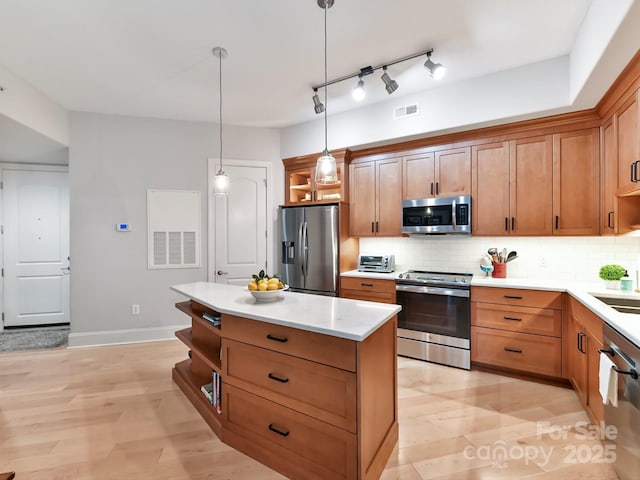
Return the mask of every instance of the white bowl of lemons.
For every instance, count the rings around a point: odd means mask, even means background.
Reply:
[[[247,289],[257,301],[255,302],[266,302],[276,300],[282,296],[283,292],[289,288],[288,285],[284,284],[276,275],[271,277],[265,274],[264,270],[261,270],[258,275],[253,275],[251,282],[247,285]]]

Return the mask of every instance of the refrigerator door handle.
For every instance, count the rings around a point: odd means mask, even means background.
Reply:
[[[308,239],[307,222],[305,221],[302,225],[302,253],[303,253],[302,257],[302,261],[303,275],[305,278],[305,287],[306,285],[306,281],[308,257]]]
[[[297,241],[298,247],[298,258],[300,263],[300,267],[301,273],[304,279],[305,274],[304,253],[303,240],[303,236],[304,222],[299,224],[298,233],[298,237]]]

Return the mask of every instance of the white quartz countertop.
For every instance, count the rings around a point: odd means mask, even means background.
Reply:
[[[245,287],[202,282],[196,282],[187,284],[172,286],[171,289],[221,313],[231,314],[251,319],[358,341],[363,340],[401,310],[401,306],[390,304],[346,299],[285,291],[280,299],[269,302],[257,302]]]
[[[556,291],[569,293],[573,297],[640,348],[640,314],[621,313],[596,298],[594,295],[610,297],[629,298],[640,301],[640,293],[604,288],[603,282],[581,282],[569,280],[551,280],[520,278],[495,278],[482,275],[474,275],[470,286],[478,286]],[[343,272],[342,276],[350,277],[395,279],[402,270],[387,274],[361,272],[355,271]]]

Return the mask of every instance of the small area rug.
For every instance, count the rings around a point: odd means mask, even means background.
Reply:
[[[0,332],[0,352],[5,352],[27,350],[36,350],[62,347],[67,345],[70,328],[67,324],[58,326],[38,327],[33,327],[14,329],[6,329]]]

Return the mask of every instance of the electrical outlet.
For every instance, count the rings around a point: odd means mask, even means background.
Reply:
[[[140,313],[140,305],[138,304],[132,304],[131,309],[131,314],[134,315],[139,315]]]

